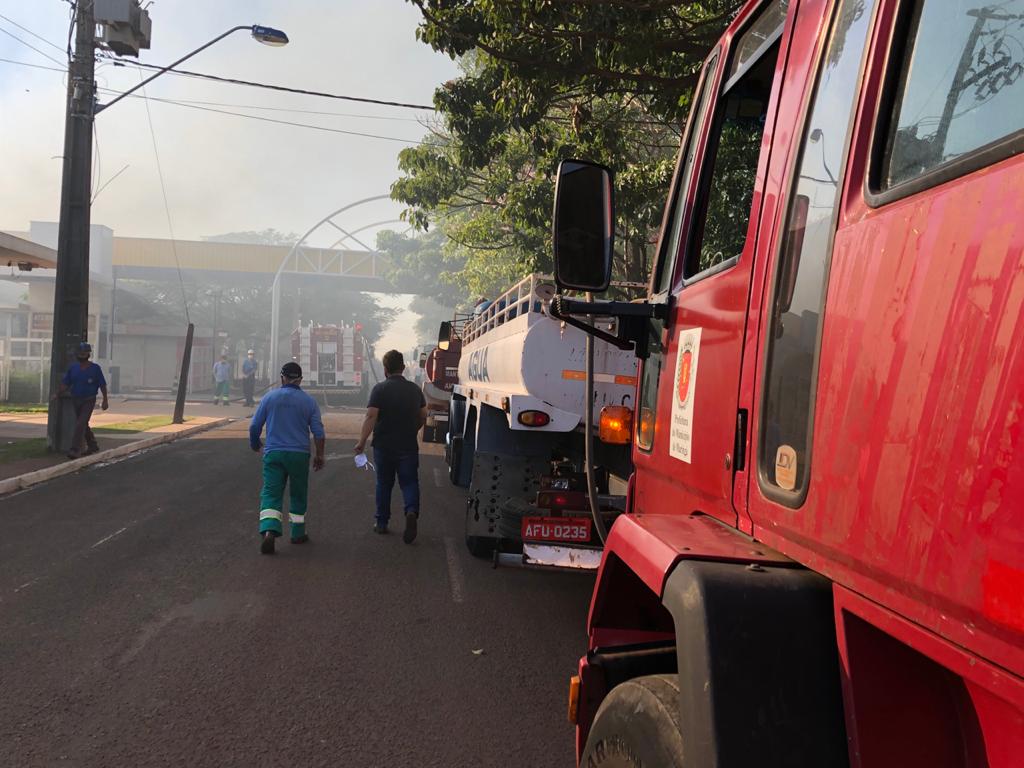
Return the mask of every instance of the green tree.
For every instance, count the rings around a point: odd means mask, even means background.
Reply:
[[[690,94],[706,52],[740,5],[740,0],[707,0],[703,2],[523,0],[410,0],[424,15],[418,36],[436,49],[461,59],[463,75],[439,88],[434,99],[445,121],[419,146],[403,150],[398,158],[402,176],[392,187],[392,197],[408,205],[407,219],[422,230],[435,225],[449,240],[443,247],[451,261],[465,261],[458,281],[469,294],[491,295],[526,273],[552,269],[550,223],[555,172],[561,159],[581,157],[605,163],[616,173],[618,278],[645,282]]]

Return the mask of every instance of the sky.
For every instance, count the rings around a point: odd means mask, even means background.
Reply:
[[[149,100],[153,131],[151,136],[144,99],[127,98],[96,117],[94,190],[107,183],[93,203],[92,222],[113,228],[115,235],[149,237],[189,239],[235,231],[273,229],[303,233],[332,211],[364,198],[387,193],[398,175],[397,152],[422,138],[431,113],[281,93],[166,74],[145,89],[148,97],[196,102],[191,108]],[[153,26],[151,49],[141,53],[139,61],[165,65],[236,25],[260,23],[286,31],[291,43],[281,49],[262,45],[239,31],[181,66],[199,72],[353,96],[429,105],[435,87],[457,75],[456,63],[414,39],[420,12],[402,0],[157,0],[148,7]],[[30,221],[58,219],[64,118],[65,74],[0,60],[0,230],[25,231]],[[0,28],[40,50],[36,51],[0,31],[0,59],[55,68],[63,66],[70,11],[64,0],[0,0]],[[402,206],[386,200],[356,207],[336,221],[347,229],[398,217]],[[139,70],[103,60],[97,70],[98,87],[121,91],[139,83]],[[384,137],[372,138],[277,124],[201,110],[197,106]],[[379,344],[396,346],[409,340],[414,317],[405,312]],[[157,170],[157,156],[162,169],[170,218],[169,226]],[[385,304],[405,307],[408,298],[392,297]],[[372,243],[372,229],[359,238]],[[101,90],[100,102],[113,96]]]

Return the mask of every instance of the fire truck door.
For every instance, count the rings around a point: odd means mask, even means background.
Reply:
[[[319,342],[317,353],[317,368],[318,384],[321,386],[334,386],[336,383],[337,373],[337,344],[333,342]]]
[[[677,173],[679,187],[663,240],[662,267],[670,275],[661,279],[669,296],[670,319],[644,368],[640,393],[635,510],[650,513],[705,513],[736,526],[739,512],[733,502],[740,379],[757,232],[780,84],[776,76],[780,50],[789,42],[783,34],[789,4],[783,0],[765,4],[757,18],[734,40],[716,78],[718,94],[709,107],[697,101],[694,118],[705,122],[703,146],[682,159],[700,170]],[[690,127],[690,141],[697,141],[698,127]]]

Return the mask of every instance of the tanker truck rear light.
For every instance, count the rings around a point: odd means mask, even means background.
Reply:
[[[631,409],[625,406],[606,406],[601,410],[599,422],[599,439],[606,444],[628,444],[631,439],[633,419],[633,413]]]
[[[518,414],[517,420],[521,425],[529,427],[544,427],[550,423],[550,416],[545,412],[537,410],[524,410]]]
[[[555,490],[538,491],[536,502],[536,506],[541,509],[545,509],[555,512],[559,512],[563,510],[583,510],[589,507],[586,493],[581,491]]]

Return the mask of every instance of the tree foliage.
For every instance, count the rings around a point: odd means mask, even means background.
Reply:
[[[464,75],[440,87],[434,97],[443,120],[421,145],[401,151],[398,162],[403,175],[392,187],[392,197],[409,205],[406,216],[420,229],[436,226],[449,238],[441,247],[448,264],[463,264],[457,280],[466,294],[492,295],[530,271],[550,271],[552,249],[550,227],[555,173],[560,160],[578,156],[608,164],[616,178],[618,277],[636,281],[645,280],[691,90],[705,55],[741,1],[672,2],[653,0],[410,0],[424,14],[418,37],[435,48],[461,60]]]

